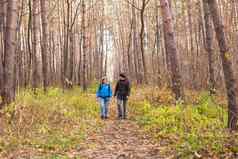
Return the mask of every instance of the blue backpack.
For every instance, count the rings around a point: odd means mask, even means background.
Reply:
[[[106,84],[108,87],[108,96],[110,96],[110,86],[111,88],[110,84]],[[99,92],[102,88],[102,84],[100,84],[99,88]]]

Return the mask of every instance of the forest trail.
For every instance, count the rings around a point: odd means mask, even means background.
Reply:
[[[145,134],[141,128],[133,121],[129,119],[127,120],[117,120],[116,115],[116,108],[115,104],[111,104],[111,115],[110,119],[104,121],[105,126],[101,132],[97,134],[89,135],[83,147],[79,150],[74,152],[70,152],[70,156],[80,156],[87,159],[156,159],[165,158],[160,155],[160,151],[162,147],[158,145],[158,143],[153,142],[149,136]]]

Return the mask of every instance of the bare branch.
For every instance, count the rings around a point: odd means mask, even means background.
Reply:
[[[146,1],[145,6],[147,6],[150,1],[151,0],[147,0],[147,3]]]
[[[126,2],[136,9],[140,11],[143,10],[141,9],[136,6],[131,2],[128,0],[123,0]],[[148,1],[149,1],[150,0],[148,0]]]
[[[82,1],[80,1],[77,6],[75,15],[74,16],[73,21],[70,28],[71,31],[75,23],[76,19],[78,16],[78,12],[80,8],[81,4]]]

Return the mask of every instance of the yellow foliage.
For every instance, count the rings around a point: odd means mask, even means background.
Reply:
[[[233,57],[231,53],[230,52],[226,52],[225,55],[226,60],[228,60],[228,61],[232,60]]]
[[[62,93],[62,90],[57,88],[50,88],[47,94],[44,94],[42,90],[38,90],[36,94],[35,94],[29,90],[22,92],[18,95],[15,103],[5,108],[3,117],[6,125],[4,134],[1,135],[0,140],[0,149],[5,151],[0,153],[0,157],[9,153],[15,150],[20,150],[22,146],[28,146],[32,148],[32,151],[37,152],[42,149],[46,154],[51,153],[56,153],[66,151],[73,148],[82,142],[82,141],[88,133],[93,133],[102,126],[101,121],[98,116],[98,105],[94,97],[85,94],[78,88]]]

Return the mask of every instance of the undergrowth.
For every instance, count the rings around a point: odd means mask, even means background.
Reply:
[[[99,118],[98,105],[95,98],[95,92],[97,88],[97,83],[90,86],[87,93],[83,93],[80,88],[75,88],[64,92],[58,88],[52,88],[45,94],[42,89],[38,89],[35,93],[30,90],[23,90],[18,94],[15,102],[5,108],[1,113],[1,117],[0,142],[0,158],[7,157],[26,153],[26,156],[43,156],[42,159],[68,159],[67,153],[71,150],[80,150],[88,134],[97,133],[101,130],[103,123]],[[237,157],[238,151],[238,134],[229,132],[226,128],[227,122],[227,109],[224,103],[224,97],[212,97],[206,92],[199,93],[197,92],[186,92],[186,102],[176,102],[168,89],[149,88],[133,87],[129,103],[129,109],[130,119],[134,120],[163,147],[167,147],[164,149],[164,155],[176,154],[175,158],[209,158],[233,158]]]
[[[238,155],[238,134],[231,133],[226,130],[227,120],[227,111],[225,106],[218,105],[215,101],[214,97],[209,96],[209,94],[205,92],[196,97],[191,104],[178,103],[171,105],[173,102],[170,93],[163,90],[163,92],[156,92],[157,96],[153,95],[154,91],[147,91],[148,94],[144,94],[144,97],[131,99],[130,104],[130,109],[133,119],[137,121],[145,130],[145,131],[153,136],[163,146],[168,147],[164,153],[170,153],[171,151],[175,153],[177,158],[208,157],[224,157],[232,158]]]
[[[18,94],[15,102],[3,110],[3,119],[4,129],[0,138],[0,151],[2,156],[6,156],[10,153],[12,153],[26,150],[32,153],[48,155],[46,158],[65,158],[59,155],[72,149],[79,149],[81,143],[89,133],[93,133],[99,131],[102,123],[98,119],[98,106],[95,100],[94,94],[84,93],[78,88],[68,91],[63,92],[61,89],[55,88],[50,88],[46,94],[40,89],[35,92],[28,90],[22,91]],[[60,154],[58,155],[52,155],[54,154]]]

